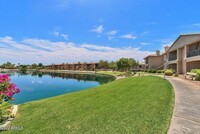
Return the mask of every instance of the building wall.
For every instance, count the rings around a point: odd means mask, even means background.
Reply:
[[[57,65],[53,64],[46,67],[48,69],[63,70],[77,70],[82,71],[84,70],[89,71],[93,71],[97,69],[98,69],[99,65],[99,63],[81,63],[83,64],[77,63],[79,64],[61,64]]]
[[[163,57],[164,56],[154,56],[152,57],[148,57],[148,61],[149,69],[156,69],[162,65],[164,60]]]
[[[173,46],[169,49],[169,51],[173,51],[179,48],[186,46],[186,45],[194,43],[199,41],[200,39],[200,35],[182,35],[184,36],[180,36]]]
[[[188,62],[187,65],[187,72],[191,71],[193,69],[200,69],[200,58],[199,61]]]
[[[165,56],[163,61],[164,63],[164,67],[165,69],[172,68],[177,69],[177,73],[181,73],[182,74],[186,73],[192,69],[200,68],[200,56],[188,57],[187,58],[187,53],[190,51],[198,49],[200,49],[200,44],[197,43],[200,41],[200,34],[198,35],[192,35],[180,36],[169,50],[166,54],[166,59]],[[174,52],[172,51],[177,51],[177,60],[169,61],[169,53],[171,54],[173,54],[169,52]],[[149,64],[152,64],[150,61]],[[160,63],[160,61],[157,62]],[[155,64],[154,62],[153,64]]]

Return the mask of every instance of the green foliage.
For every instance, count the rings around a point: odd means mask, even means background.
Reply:
[[[173,72],[174,74],[175,72],[175,70],[171,69],[165,69],[162,71],[166,72],[165,71],[169,70]]]
[[[135,59],[131,58],[128,59],[130,67],[132,68],[138,65],[139,64]]]
[[[129,71],[130,72],[127,72],[123,75],[126,77],[131,77],[135,75],[133,73]]]
[[[165,71],[161,70],[157,70],[156,74],[157,73],[163,73]]]
[[[197,73],[196,78],[195,76],[195,80],[200,81],[200,73]]]
[[[200,81],[200,69],[195,69],[191,70],[192,73],[196,73],[196,75],[195,80],[196,80]]]
[[[171,76],[175,73],[170,69],[168,69],[164,71],[165,75],[167,76]]]
[[[122,58],[117,61],[117,66],[119,70],[129,70],[134,67],[138,65],[137,64],[136,60],[135,60],[132,58]]]
[[[31,65],[32,70],[33,69],[35,69],[39,66],[38,65],[34,63],[34,64]]]
[[[27,66],[23,65],[21,65],[20,72],[22,73],[26,73],[27,71]]]
[[[100,60],[99,64],[99,68],[105,69],[105,70],[109,68],[109,62],[108,61]]]
[[[12,62],[6,62],[8,63],[3,63],[1,66],[1,68],[6,69],[14,69],[15,68],[15,64],[10,63]]]
[[[175,72],[174,77],[178,77],[178,73],[176,73]]]
[[[157,70],[153,70],[150,72],[155,73],[157,72]]]
[[[123,70],[130,68],[129,59],[127,58],[121,58],[118,62],[117,60],[117,65],[118,69]]]
[[[8,102],[3,102],[1,103],[0,104],[0,123],[4,122],[5,120],[9,118],[11,105],[10,106]]]
[[[115,77],[120,76],[124,76],[125,72],[113,71],[99,71],[96,73],[100,74],[104,74],[111,75]]]
[[[150,73],[153,71],[150,69],[148,69],[147,72]]]
[[[13,95],[20,92],[21,91],[17,88],[15,84],[11,83],[10,80],[9,75],[5,74],[0,74],[0,123],[2,123],[9,117],[10,111],[10,106],[8,102],[11,100],[12,100]]]
[[[156,73],[157,71],[158,70],[150,69],[146,71],[149,73]]]
[[[42,62],[41,64],[40,62],[38,65],[39,68],[42,68],[43,66]]]
[[[191,72],[194,73],[199,73],[200,75],[200,69],[192,69]]]
[[[117,70],[117,62],[116,62],[113,61],[109,63],[109,67],[108,68],[113,70]]]

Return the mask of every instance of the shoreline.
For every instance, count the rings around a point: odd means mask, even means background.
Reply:
[[[52,70],[42,69],[38,71],[41,72],[46,72],[59,73],[68,73],[81,74],[96,74],[96,72],[94,71],[83,71],[69,70]]]
[[[59,73],[66,73],[81,74],[91,74],[96,75],[97,74],[102,75],[106,75],[110,76],[115,77],[115,81],[116,80],[122,79],[127,77],[121,76],[116,76],[111,74],[107,74],[101,73],[97,71],[84,71],[70,70],[51,70],[41,69],[43,70],[39,70],[39,72],[44,72]]]
[[[96,74],[102,75],[106,75],[110,76],[115,77],[115,80],[126,78],[127,77],[121,76],[115,76],[117,75],[110,73],[112,74],[108,74],[101,71],[86,71],[70,70],[56,70],[40,69],[41,70],[33,69],[27,69],[27,71],[37,71],[42,73],[42,72],[46,73],[44,72],[49,73],[63,73],[78,74],[85,74],[98,75]],[[16,72],[20,70],[21,69],[1,69],[1,71],[7,73],[12,72]],[[113,72],[111,71],[104,71],[107,72]]]

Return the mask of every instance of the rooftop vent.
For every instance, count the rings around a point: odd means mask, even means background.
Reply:
[[[160,54],[160,50],[157,50],[156,53],[157,56],[161,55]]]

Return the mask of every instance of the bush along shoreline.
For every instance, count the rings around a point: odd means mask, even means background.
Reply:
[[[10,82],[10,79],[8,74],[0,74],[0,124],[3,124],[8,118],[12,117],[11,112],[13,108],[13,106],[8,102],[14,100],[13,95],[19,93],[20,91],[20,90],[15,84]]]

